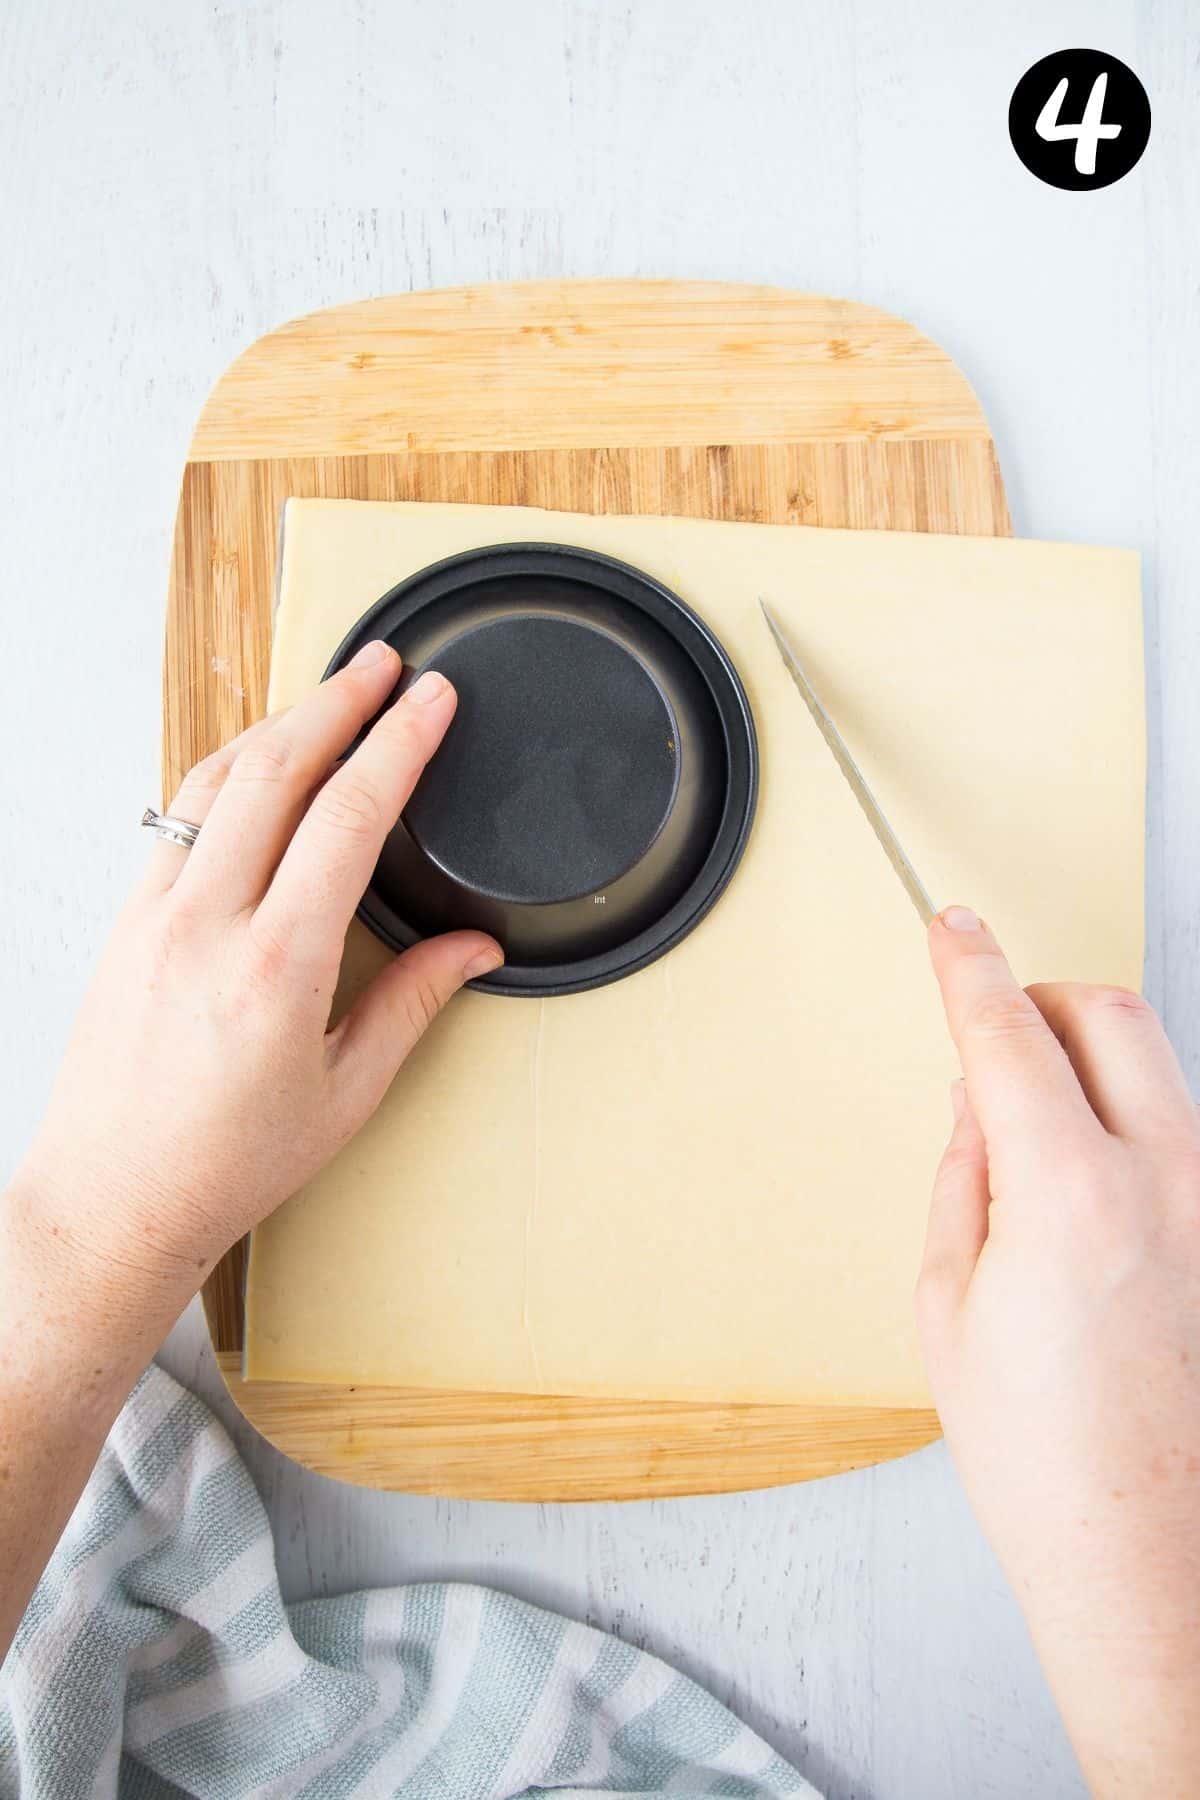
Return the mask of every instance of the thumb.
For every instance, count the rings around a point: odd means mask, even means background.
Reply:
[[[479,932],[459,931],[423,940],[396,957],[372,982],[330,1035],[335,1069],[361,1102],[364,1119],[378,1104],[396,1072],[444,1006],[467,980],[478,978],[503,964],[503,952],[494,940]]]
[[[935,1177],[922,1264],[917,1291],[918,1315],[924,1336],[934,1332],[957,1310],[966,1292],[988,1232],[989,1185],[986,1146],[962,1082],[954,1082],[951,1092],[955,1116],[953,1131]]]

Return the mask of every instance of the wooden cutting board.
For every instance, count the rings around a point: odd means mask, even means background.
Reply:
[[[182,483],[169,587],[164,670],[163,798],[169,800],[187,768],[264,712],[281,504],[288,495],[532,505],[572,511],[670,514],[788,524],[1007,535],[1011,529],[993,442],[973,390],[946,354],[903,320],[855,303],[761,287],[703,283],[593,281],[486,286],[382,298],[311,314],[259,339],[222,376],[199,417]],[[250,1422],[288,1456],[324,1474],[369,1485],[452,1496],[539,1501],[652,1497],[756,1487],[826,1475],[907,1453],[936,1436],[937,1418],[928,1410],[606,1401],[244,1381],[240,1376],[245,1245],[234,1247],[205,1284],[204,1304],[218,1361],[236,1403]]]

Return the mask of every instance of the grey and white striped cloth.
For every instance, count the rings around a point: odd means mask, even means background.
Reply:
[[[269,1525],[252,1482],[224,1430],[202,1403],[153,1366],[126,1403],[0,1672],[0,1796],[5,1800],[179,1800],[180,1795],[209,1800],[308,1800],[400,1796],[408,1800],[477,1800],[591,1793],[747,1797],[815,1794],[805,1781],[710,1696],[661,1662],[615,1639],[494,1591],[459,1584],[424,1584],[283,1606]]]

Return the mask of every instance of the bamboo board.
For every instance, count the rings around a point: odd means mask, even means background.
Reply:
[[[1007,535],[1011,529],[993,442],[974,393],[948,356],[903,320],[855,303],[759,287],[693,283],[592,281],[464,288],[365,301],[298,319],[254,343],[219,380],[198,421],[182,483],[169,585],[164,672],[163,786],[168,801],[188,767],[263,713],[280,509],[288,495],[520,504],[586,512],[635,512],[811,525]],[[831,1474],[909,1452],[937,1435],[929,1410],[627,1402],[244,1382],[240,1373],[244,1245],[224,1257],[203,1290],[210,1331],[226,1383],[245,1417],[286,1454],[325,1474],[374,1486],[457,1496],[541,1501],[651,1497],[755,1487]]]

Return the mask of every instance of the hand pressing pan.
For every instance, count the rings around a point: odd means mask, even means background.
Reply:
[[[725,651],[691,609],[650,576],[606,556],[547,543],[482,548],[430,566],[397,585],[363,616],[337,650],[326,673],[339,669],[371,638],[385,638],[404,658],[404,686],[434,667],[456,686],[460,704],[448,734],[382,852],[359,915],[382,940],[397,949],[438,931],[471,926],[495,934],[506,950],[505,966],[471,985],[508,995],[564,995],[617,980],[666,953],[699,922],[725,888],[744,849],[754,814],[758,752],[748,699]]]

